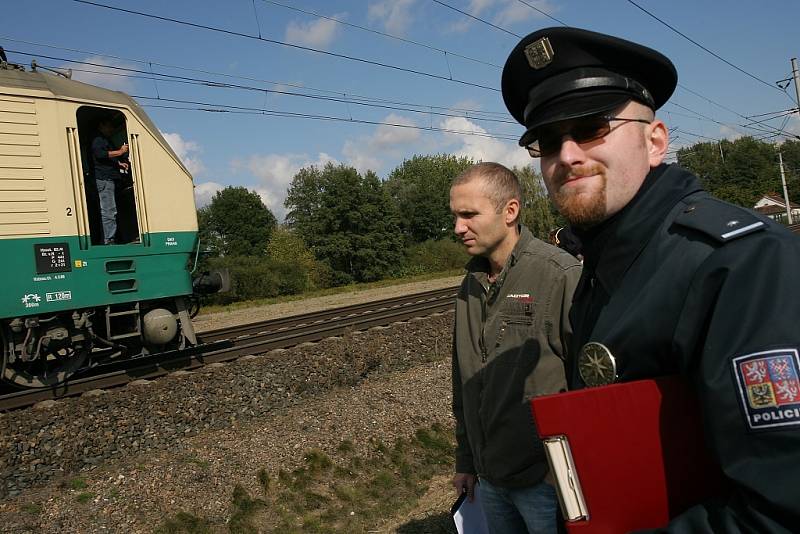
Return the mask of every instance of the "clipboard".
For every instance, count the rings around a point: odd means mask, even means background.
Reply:
[[[476,483],[474,487],[474,500],[470,502],[465,491],[461,494],[452,506],[450,512],[456,527],[458,534],[489,534],[487,522],[479,498],[480,484]]]
[[[531,408],[538,432],[544,444],[555,481],[566,529],[571,534],[619,533],[666,526],[672,518],[708,498],[725,494],[728,484],[719,466],[711,456],[705,444],[700,406],[690,385],[680,375],[628,382],[539,397],[531,399]]]

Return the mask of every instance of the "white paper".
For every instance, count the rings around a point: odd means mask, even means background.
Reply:
[[[480,503],[479,494],[479,484],[475,484],[474,489],[474,498],[471,503],[466,497],[459,507],[453,511],[453,519],[459,534],[488,534],[487,521]]]

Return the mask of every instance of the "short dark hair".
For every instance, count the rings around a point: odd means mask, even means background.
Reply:
[[[498,163],[492,162],[482,162],[473,165],[456,177],[452,182],[451,187],[468,183],[475,179],[481,179],[484,184],[484,190],[489,199],[493,202],[498,213],[510,199],[516,199],[522,204],[522,188],[518,178],[510,169]]]
[[[108,115],[102,115],[97,119],[96,123],[96,127],[99,129],[102,126],[107,125],[112,127],[114,126],[114,122],[112,117]]]

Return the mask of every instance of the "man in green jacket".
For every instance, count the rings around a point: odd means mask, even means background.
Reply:
[[[569,305],[581,271],[579,262],[566,252],[537,239],[518,222],[522,195],[518,179],[509,169],[496,163],[481,163],[473,166],[455,179],[450,189],[450,207],[455,219],[455,232],[472,257],[457,298],[453,354],[453,404],[457,437],[455,488],[472,496],[476,482],[480,480],[480,499],[492,534],[527,532],[547,533],[556,531],[556,497],[554,487],[544,479],[548,472],[547,460],[535,430],[529,406],[530,397],[564,391],[566,384],[563,361],[570,332],[568,317]]]

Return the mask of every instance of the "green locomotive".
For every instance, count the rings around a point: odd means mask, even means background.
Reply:
[[[51,387],[98,362],[177,349],[197,343],[187,308],[192,291],[191,272],[197,246],[197,223],[192,176],[141,107],[126,94],[81,83],[53,73],[29,71],[0,60],[0,288],[0,381],[24,388]],[[116,184],[116,238],[114,244],[105,244],[91,147],[102,121],[114,124],[119,143],[127,143],[128,150]]]

